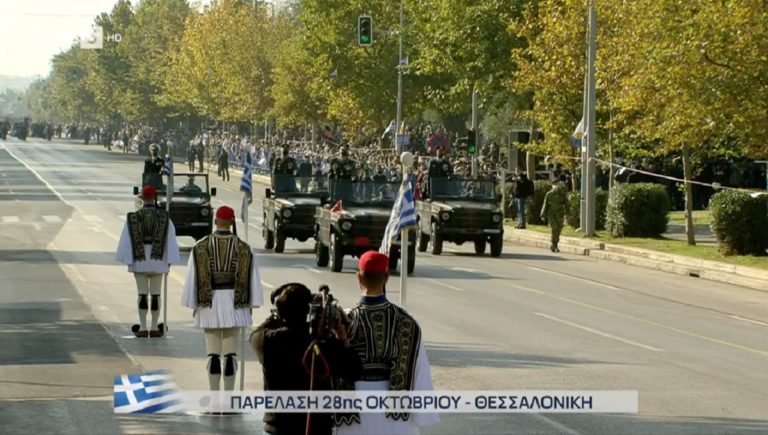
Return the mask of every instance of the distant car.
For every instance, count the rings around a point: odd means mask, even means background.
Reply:
[[[445,178],[433,177],[429,179],[428,196],[416,202],[419,226],[419,251],[423,252],[430,248],[433,255],[441,255],[444,242],[451,242],[460,245],[466,242],[473,242],[476,254],[481,255],[485,253],[486,245],[490,243],[490,255],[497,258],[502,254],[503,240],[503,218],[499,205],[502,198],[496,192],[496,179],[484,180],[475,180],[454,176]]]
[[[321,205],[321,199],[328,195],[327,180],[317,179],[313,177],[295,177],[291,175],[275,175],[273,181],[273,188],[267,188],[265,197],[263,201],[263,218],[262,233],[265,242],[264,249],[273,249],[277,253],[284,252],[286,238],[293,238],[303,242],[314,236],[315,232],[315,209]]]
[[[317,208],[315,217],[316,261],[319,267],[329,266],[332,271],[341,272],[344,256],[349,255],[357,257],[370,250],[376,250],[380,248],[386,228],[401,182],[372,181],[330,180],[329,198],[328,202]],[[409,236],[407,273],[413,273],[415,266],[415,231],[411,231]],[[400,256],[399,236],[397,241],[389,248],[389,270],[396,269]]]
[[[213,233],[213,218],[211,198],[217,194],[217,189],[209,187],[208,173],[175,173],[173,177],[173,192],[169,209],[171,219],[175,227],[177,236],[189,236],[199,240]],[[168,176],[156,174],[143,174],[142,185],[152,185],[156,187],[158,204],[161,208],[166,209]],[[140,190],[138,186],[134,186],[134,195],[138,195]]]

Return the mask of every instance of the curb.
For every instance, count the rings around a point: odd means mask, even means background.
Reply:
[[[768,292],[768,271],[750,267],[699,259],[639,248],[635,248],[570,237],[561,237],[560,246],[561,252],[592,257],[604,260],[617,262],[716,282],[725,283]],[[548,249],[550,245],[550,238],[548,234],[516,229],[510,226],[505,226],[504,237],[505,241],[522,245]]]

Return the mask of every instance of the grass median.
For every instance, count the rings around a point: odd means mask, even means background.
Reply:
[[[622,238],[613,237],[605,231],[598,232],[592,239],[609,244],[626,246],[658,251],[678,255],[682,255],[704,260],[717,261],[732,264],[753,267],[768,270],[768,257],[742,256],[724,256],[718,252],[717,246],[711,245],[703,245],[689,246],[685,241],[666,238],[634,238],[630,237]],[[583,238],[583,234],[566,225],[561,236],[568,237]],[[551,231],[546,225],[532,225],[528,224],[526,229],[547,234]],[[507,224],[514,225],[512,220]]]

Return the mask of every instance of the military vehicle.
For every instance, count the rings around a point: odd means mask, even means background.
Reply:
[[[215,187],[209,187],[208,174],[202,173],[174,173],[173,178],[173,192],[169,210],[171,219],[174,225],[177,236],[189,236],[199,240],[213,233],[213,216],[211,202],[211,197],[216,196],[217,191]],[[157,190],[157,196],[158,204],[161,208],[166,209],[168,176],[156,174],[143,174],[142,185],[153,185]],[[138,195],[140,190],[139,186],[134,186],[134,195]]]
[[[330,189],[328,201],[317,207],[315,218],[315,243],[316,262],[319,267],[330,266],[331,271],[338,272],[342,270],[344,257],[348,255],[358,257],[370,250],[376,250],[380,248],[387,224],[400,187],[400,182],[378,181],[354,181],[341,179],[330,181]],[[390,248],[389,255],[389,270],[396,270],[400,256],[400,236]],[[415,266],[415,242],[416,230],[409,234],[409,256],[406,273],[413,273]]]
[[[419,233],[418,250],[423,252],[430,248],[433,255],[441,255],[444,242],[451,242],[460,245],[466,242],[473,242],[476,254],[481,255],[485,253],[487,244],[490,244],[490,253],[494,258],[501,255],[503,243],[503,220],[500,208],[501,197],[496,192],[496,180],[474,180],[453,176],[451,177],[433,177],[428,180],[429,186],[422,193],[422,198],[416,202],[417,217],[419,224]]]
[[[321,205],[321,199],[328,196],[327,180],[311,177],[296,177],[292,175],[273,175],[273,188],[267,188],[263,204],[263,215],[262,234],[265,241],[264,245],[265,249],[273,249],[277,253],[283,253],[285,246],[285,242],[287,238],[299,239],[302,243],[315,235],[315,209]]]

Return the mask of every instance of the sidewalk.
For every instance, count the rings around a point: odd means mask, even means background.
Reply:
[[[664,253],[663,252],[604,243],[591,240],[571,237],[561,237],[559,247],[562,252],[593,257],[698,278],[741,286],[757,290],[768,291],[768,272],[761,269]],[[531,246],[549,249],[550,245],[550,234],[517,229],[512,226],[506,225],[504,236],[505,241],[526,246]]]

